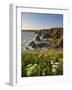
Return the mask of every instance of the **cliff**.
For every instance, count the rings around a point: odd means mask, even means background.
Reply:
[[[63,48],[63,28],[53,28],[49,29],[43,29],[36,32],[38,34],[34,42],[33,40],[29,45],[33,47],[33,48],[37,47],[44,48],[44,47],[49,48]],[[39,43],[35,43],[35,41],[37,42]]]

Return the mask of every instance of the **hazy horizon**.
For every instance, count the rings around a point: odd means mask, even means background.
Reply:
[[[58,28],[64,28],[62,27],[54,27],[50,28],[46,28],[36,29],[20,29],[23,30],[42,30],[47,29]]]
[[[55,28],[59,27],[63,27],[63,14],[50,14],[46,13],[48,14],[42,13],[32,13],[22,12],[21,15],[21,30],[36,30],[47,29],[54,28],[55,26]]]

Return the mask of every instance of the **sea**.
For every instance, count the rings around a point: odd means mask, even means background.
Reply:
[[[24,31],[21,31],[21,48],[22,50],[26,50],[26,47],[28,47],[28,44],[35,39],[36,35],[36,33],[35,32],[27,31],[28,32]]]

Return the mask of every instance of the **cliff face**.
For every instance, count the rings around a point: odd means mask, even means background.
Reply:
[[[60,49],[64,48],[63,47],[63,28],[53,28],[51,29],[46,29],[40,30],[37,32],[36,33],[38,34],[36,38],[35,37],[35,41],[32,41],[29,45],[33,47],[33,48],[37,48],[35,47],[40,48],[52,48],[57,49],[55,48]],[[36,42],[38,43],[35,43]]]

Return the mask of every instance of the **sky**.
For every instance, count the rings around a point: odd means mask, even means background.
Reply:
[[[32,13],[22,12],[21,15],[21,26],[22,30],[33,30],[46,29],[57,27],[63,27],[63,15],[61,14],[50,14],[46,13],[48,14],[42,13]]]

